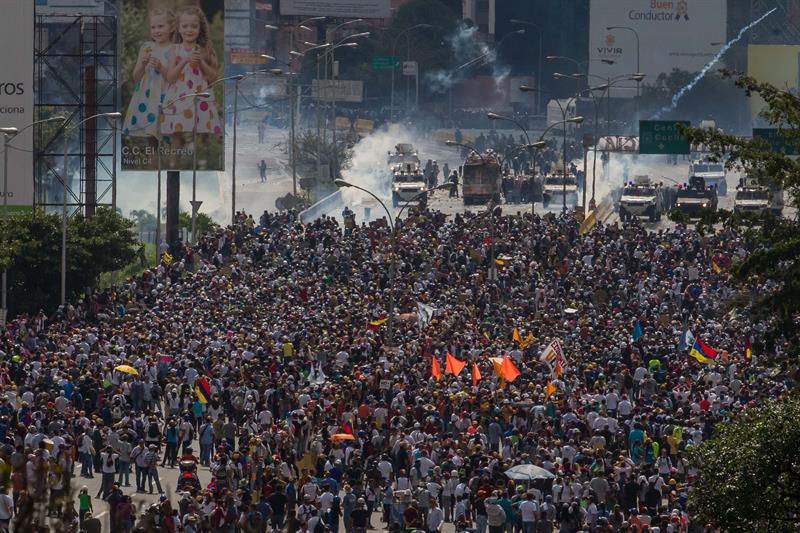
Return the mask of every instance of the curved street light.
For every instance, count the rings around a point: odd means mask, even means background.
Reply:
[[[66,117],[59,115],[33,122],[21,128],[13,127],[6,127],[0,128],[0,132],[3,136],[3,142],[4,146],[3,155],[3,220],[6,221],[8,216],[8,156],[11,140],[27,129],[36,125],[48,122],[60,121],[63,123],[67,121]],[[3,321],[7,312],[7,269],[2,270],[2,283],[0,308],[3,312]]]

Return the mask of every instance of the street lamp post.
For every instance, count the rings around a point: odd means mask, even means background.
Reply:
[[[61,276],[60,299],[62,307],[65,303],[66,299],[66,258],[67,236],[67,181],[69,177],[68,164],[69,153],[68,140],[68,132],[79,127],[86,122],[95,118],[104,117],[109,120],[117,120],[123,116],[118,112],[108,112],[90,116],[71,126],[67,127],[68,120],[64,122],[63,137],[64,135],[64,152],[62,188],[62,237],[61,260]]]
[[[36,121],[21,128],[11,127],[4,127],[0,128],[0,132],[3,136],[3,143],[4,147],[3,154],[3,221],[7,222],[8,212],[8,154],[11,140],[23,131],[33,126],[47,122],[58,121],[64,122],[66,118],[62,116],[55,116],[42,120]],[[7,271],[5,268],[2,273],[2,291],[0,306],[0,325],[5,323],[7,311]]]
[[[511,24],[526,25],[532,27],[538,32],[539,38],[539,45],[537,53],[538,58],[537,79],[536,78],[537,88],[541,90],[543,46],[543,29],[538,25],[532,22],[518,19],[510,19]],[[537,114],[541,109],[541,92],[537,93],[536,108]]]
[[[193,157],[192,172],[192,198],[191,205],[192,209],[191,216],[191,241],[196,243],[196,230],[197,216],[201,202],[196,200],[197,182],[196,178],[197,172],[197,126],[198,122],[197,105],[197,99],[199,94],[208,94],[206,93],[191,93],[194,95],[192,99],[194,116],[192,135],[192,143],[193,147],[192,152]],[[240,75],[219,78],[211,82],[206,89],[209,90],[215,85],[226,81],[237,80],[237,94],[238,92],[238,81],[244,76]],[[234,113],[234,149],[233,178],[235,187],[235,159],[236,127],[235,123],[236,117],[236,110]]]
[[[358,43],[346,43],[345,41],[349,39],[364,37],[369,37],[370,32],[362,32],[344,38],[334,45],[330,47],[331,65],[331,81],[335,83],[338,78],[338,73],[335,68],[336,65],[334,51],[340,47],[355,47]],[[335,89],[331,100],[332,116],[332,138],[334,162],[334,170],[338,172],[338,157],[337,142],[336,138],[337,134],[336,113],[336,92]]]
[[[156,132],[157,148],[157,191],[156,214],[155,255],[155,261],[156,267],[159,263],[160,259],[159,249],[161,244],[160,236],[161,222],[161,199],[162,177],[162,165],[161,154],[162,136],[160,132]],[[210,98],[211,94],[207,92],[201,93],[190,93],[174,99],[158,106],[158,122],[160,125],[164,107],[168,107],[179,101],[189,98]],[[234,158],[235,156],[235,148],[234,150]]]
[[[624,30],[632,32],[634,35],[636,40],[637,54],[637,59],[636,72],[639,73],[641,72],[640,61],[640,38],[638,32],[634,28],[626,26],[609,26],[605,28],[607,31],[618,30]],[[640,85],[637,81],[636,108],[636,113],[638,118],[639,113],[640,97]]]
[[[392,58],[396,57],[396,46],[400,37],[415,29],[424,28],[430,28],[434,25],[424,24],[417,24],[403,30],[393,39],[392,46]],[[395,119],[394,106],[395,84],[395,68],[392,64],[391,75],[390,104],[390,114],[391,120],[393,123]]]

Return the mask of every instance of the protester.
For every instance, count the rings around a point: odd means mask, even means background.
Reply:
[[[686,503],[695,471],[684,458],[686,450],[711,437],[718,426],[759,401],[779,395],[795,384],[794,367],[771,372],[759,350],[784,351],[783,341],[753,342],[749,356],[743,350],[745,338],[760,339],[767,326],[724,306],[735,290],[726,272],[752,250],[744,238],[728,228],[702,236],[682,226],[651,233],[635,223],[624,227],[599,225],[583,234],[570,218],[466,214],[452,217],[421,207],[399,222],[395,241],[385,220],[348,228],[328,217],[303,225],[294,212],[261,215],[258,226],[242,213],[235,226],[216,230],[119,286],[63,306],[49,322],[23,316],[9,323],[0,341],[0,421],[18,514],[29,507],[29,492],[48,493],[36,476],[61,460],[44,445],[76,451],[83,477],[99,472],[116,529],[178,527],[188,531],[311,527],[358,533],[369,526],[371,510],[380,507],[388,530],[401,526],[433,531],[455,522],[457,531],[621,531],[644,523],[675,533],[687,532],[693,525]],[[188,484],[171,500],[137,510],[127,488],[129,464],[136,470],[136,492],[164,492],[157,467],[195,458],[191,449],[200,449],[199,468],[211,474],[212,484]],[[506,470],[536,465],[549,474],[540,479],[510,479]],[[83,491],[77,498],[85,530],[100,531]],[[695,338],[711,348],[703,364],[688,354]],[[390,290],[396,315],[388,321]],[[178,471],[165,482],[173,490]],[[770,290],[752,281],[749,290]]]

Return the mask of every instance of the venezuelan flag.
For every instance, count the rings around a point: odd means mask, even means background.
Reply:
[[[718,352],[705,344],[699,339],[695,339],[695,343],[690,351],[690,355],[700,362],[707,364],[712,364],[716,362],[718,357]]]
[[[377,320],[370,321],[367,326],[367,329],[372,330],[376,330],[380,328],[387,320],[387,318],[383,317]]]
[[[207,380],[205,377],[201,377],[195,380],[195,392],[198,398],[201,403],[207,403],[211,397],[211,390]]]
[[[752,349],[750,337],[748,335],[745,340],[744,350],[746,359],[751,359],[752,355]]]

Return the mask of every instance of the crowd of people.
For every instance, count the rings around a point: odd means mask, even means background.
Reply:
[[[570,217],[509,216],[495,211],[448,216],[421,206],[397,224],[395,240],[385,220],[343,228],[333,217],[301,225],[295,212],[247,216],[165,256],[156,268],[60,309],[54,316],[21,316],[9,322],[0,340],[0,454],[6,489],[0,496],[0,528],[14,522],[18,531],[34,531],[47,521],[61,520],[66,531],[100,531],[84,478],[100,475],[113,531],[256,532],[273,531],[362,533],[366,530],[493,533],[614,532],[684,533],[714,529],[693,520],[686,507],[696,466],[686,460],[686,451],[714,435],[715,427],[757,402],[793,386],[792,375],[767,371],[761,353],[781,351],[781,342],[765,345],[760,341],[764,326],[724,307],[734,291],[726,269],[749,254],[749,245],[731,229],[704,236],[682,226],[651,233],[637,224],[596,227],[584,234]],[[160,469],[189,462],[210,473],[211,483],[171,484],[175,471],[159,484]],[[687,330],[720,352],[720,359],[702,365],[680,346]],[[539,466],[547,475],[513,481],[505,471],[523,465]],[[556,339],[564,354],[555,367],[540,357]],[[167,492],[156,505],[136,505],[136,492]],[[508,377],[491,358],[507,359],[519,373]],[[745,334],[754,338],[751,357],[742,351]],[[457,373],[452,360],[467,365]]]

